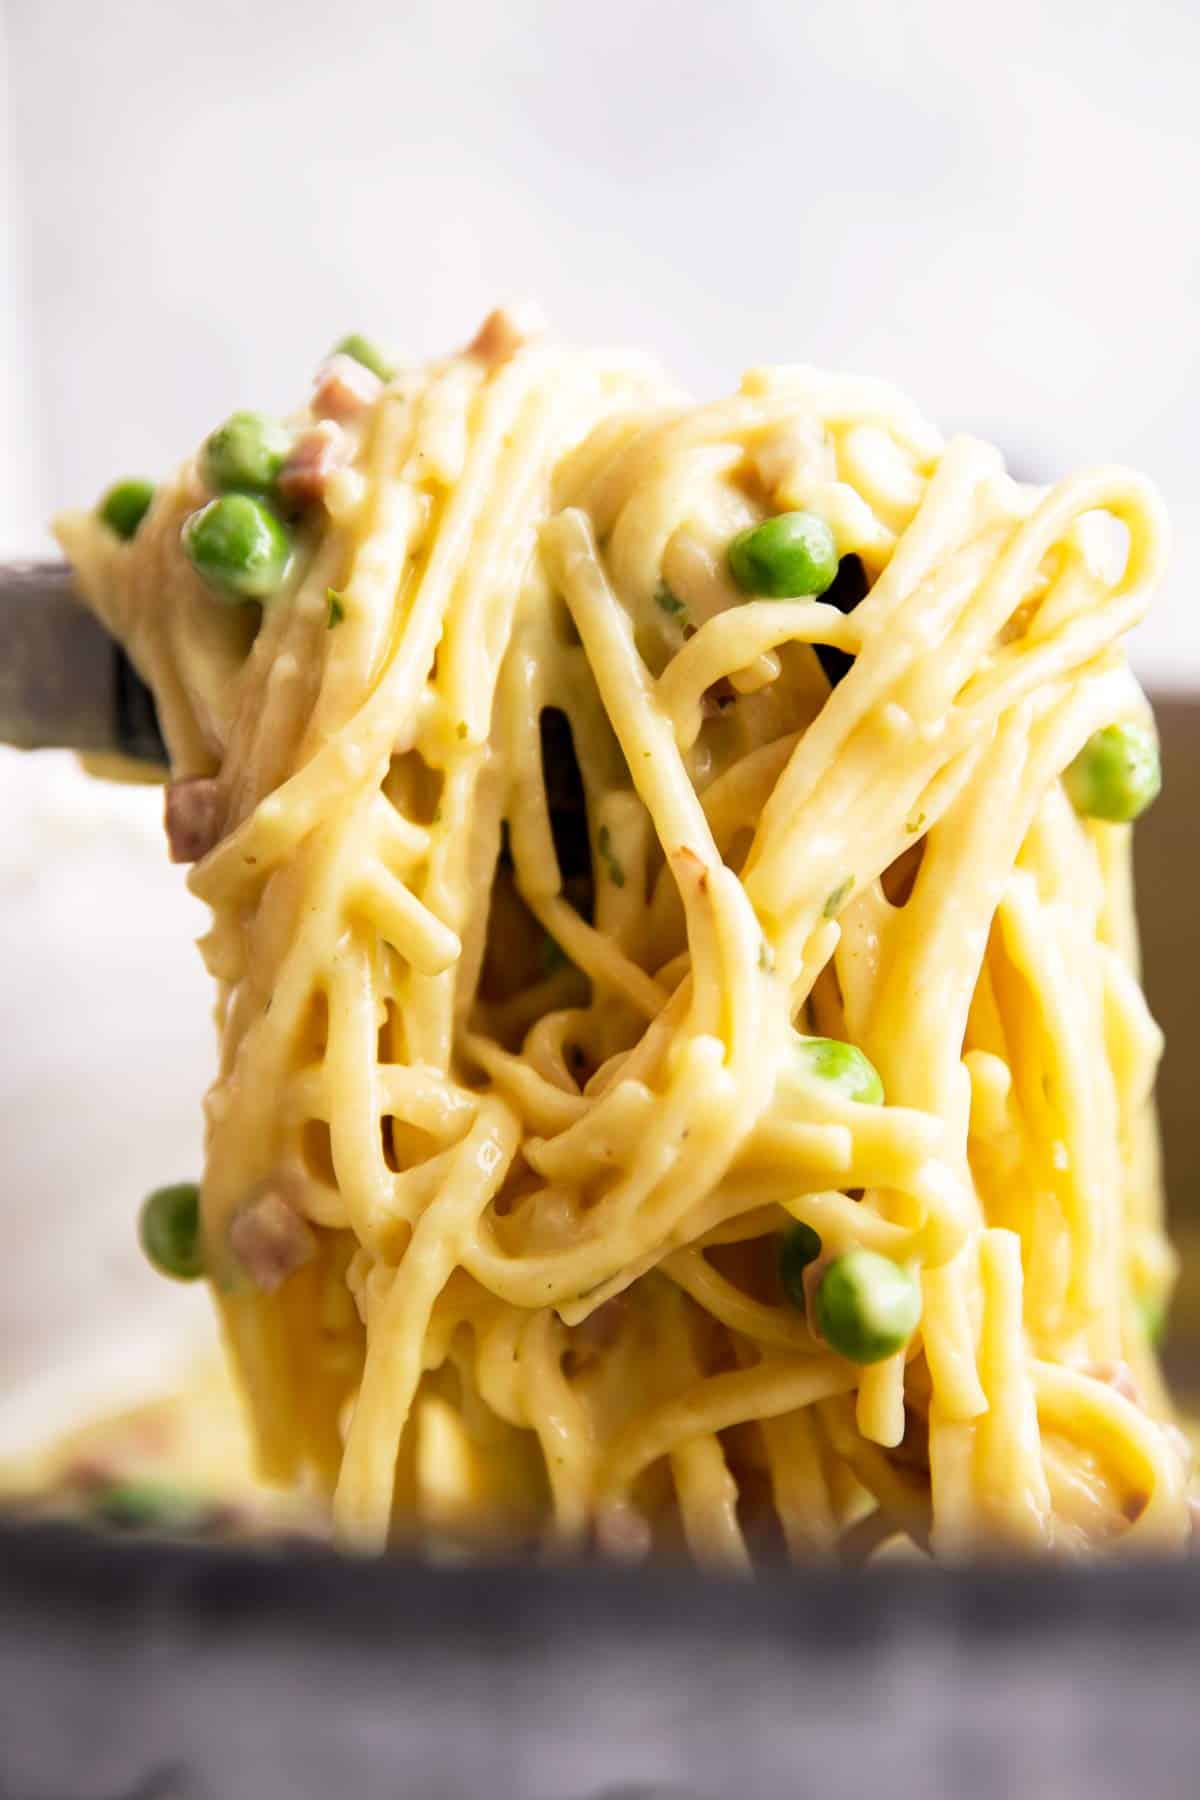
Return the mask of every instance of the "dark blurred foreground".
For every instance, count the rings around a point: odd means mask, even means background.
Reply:
[[[775,1571],[748,1587],[674,1570],[504,1568],[468,1571],[351,1563],[304,1543],[272,1550],[101,1537],[55,1524],[0,1525],[0,1800],[810,1800],[1195,1800],[1200,1794],[1200,1561],[1108,1569],[1014,1568]],[[1200,1396],[1200,1116],[1194,1073],[1200,1041],[1200,707],[1181,699],[1157,703],[1167,786],[1138,831],[1138,875],[1148,993],[1170,1043],[1160,1087],[1174,1228],[1186,1255],[1167,1357],[1180,1388]]]
[[[998,1800],[1172,1800],[1200,1792],[1200,1562],[1099,1570],[881,1568],[873,1573],[782,1572],[751,1587],[675,1571],[503,1569],[436,1571],[403,1563],[353,1564],[314,1549],[281,1554],[116,1540],[42,1526],[0,1539],[0,1793],[4,1800],[660,1800]]]

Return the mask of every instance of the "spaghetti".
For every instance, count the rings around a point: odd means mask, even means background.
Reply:
[[[1141,477],[1106,468],[1039,490],[1016,483],[987,444],[942,438],[889,386],[794,367],[750,371],[732,399],[695,407],[638,359],[572,353],[529,339],[501,313],[463,354],[398,372],[337,355],[267,471],[276,588],[213,594],[239,515],[217,503],[231,439],[161,487],[130,537],[88,514],[58,524],[88,602],[126,644],[154,690],[173,765],[172,802],[213,925],[201,947],[219,990],[220,1070],[209,1096],[202,1210],[206,1262],[268,1474],[326,1487],[343,1541],[673,1550],[738,1569],[760,1553],[959,1556],[990,1546],[1075,1553],[1184,1543],[1190,1473],[1144,1324],[1170,1288],[1151,1093],[1159,1040],[1138,986],[1127,825],[1075,810],[1062,778],[1113,724],[1146,733],[1146,708],[1118,646],[1145,608],[1165,558],[1161,504]],[[804,585],[827,543],[836,563]]]

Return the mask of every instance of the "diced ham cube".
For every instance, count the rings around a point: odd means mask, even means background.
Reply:
[[[219,839],[221,809],[218,780],[214,777],[198,777],[168,783],[165,792],[164,819],[171,862],[192,863],[205,856]]]
[[[539,310],[530,305],[517,308],[501,307],[494,310],[486,317],[467,349],[468,354],[492,366],[497,366],[508,360],[521,348],[544,330],[544,322]]]
[[[340,352],[330,356],[318,371],[312,404],[317,417],[346,422],[359,418],[377,399],[384,386],[379,376],[348,355]]]
[[[624,1562],[641,1561],[652,1549],[652,1533],[648,1521],[627,1502],[611,1502],[598,1508],[595,1520],[595,1536],[597,1546],[603,1554]]]
[[[325,419],[299,433],[277,479],[277,488],[281,498],[291,508],[301,510],[322,501],[329,478],[345,459],[346,439],[341,427],[332,419]]]
[[[231,1222],[228,1234],[230,1248],[242,1268],[261,1291],[273,1294],[298,1269],[311,1260],[316,1253],[316,1238],[310,1226],[275,1187],[267,1187],[238,1211]]]
[[[1085,1365],[1084,1372],[1093,1378],[1110,1386],[1122,1397],[1136,1405],[1141,1406],[1141,1397],[1131,1367],[1124,1361],[1096,1362]]]
[[[704,692],[701,699],[701,715],[706,720],[718,716],[737,700],[738,695],[727,677],[722,677]]]
[[[810,1332],[816,1343],[823,1345],[825,1341],[817,1320],[816,1297],[818,1287],[832,1259],[829,1255],[821,1255],[805,1266],[801,1278],[802,1287],[805,1300],[805,1319]]]

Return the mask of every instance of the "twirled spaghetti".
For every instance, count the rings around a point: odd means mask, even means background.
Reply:
[[[793,368],[751,371],[731,400],[694,407],[640,360],[560,351],[493,317],[466,353],[365,380],[340,357],[323,372],[271,501],[291,547],[262,609],[217,603],[196,519],[213,496],[215,453],[187,463],[127,540],[90,514],[59,522],[87,600],[125,641],[155,691],[177,781],[200,809],[193,887],[215,914],[202,950],[219,987],[220,1070],[209,1096],[203,1223],[207,1263],[269,1472],[326,1485],[343,1539],[368,1548],[406,1540],[674,1549],[737,1568],[775,1544],[794,1554],[1175,1546],[1188,1533],[1187,1466],[1143,1324],[1169,1288],[1151,1094],[1159,1040],[1138,988],[1127,826],[1078,813],[1059,778],[1106,727],[1146,716],[1119,647],[1161,574],[1165,526],[1155,492],[1135,474],[1102,468],[1040,491],[1015,483],[987,444],[941,437],[890,387]],[[756,598],[733,575],[729,546],[766,518],[799,516],[829,533],[841,568],[834,587]],[[845,1352],[831,1272],[870,1251],[910,1283],[920,1319],[894,1348]],[[830,1078],[812,1043],[855,1049],[884,1097]],[[803,1277],[780,1280],[780,1249],[797,1221],[808,1227]]]

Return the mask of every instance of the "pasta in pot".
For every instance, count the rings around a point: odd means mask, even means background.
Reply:
[[[1159,499],[1139,476],[1102,468],[1040,491],[1015,483],[989,445],[938,433],[888,386],[794,367],[750,371],[732,399],[696,407],[640,359],[562,351],[495,314],[465,353],[395,372],[350,339],[282,440],[231,429],[159,491],[130,534],[80,514],[57,527],[88,602],[128,646],[155,692],[173,763],[172,837],[214,919],[202,948],[219,990],[220,1070],[207,1102],[203,1252],[269,1474],[324,1483],[342,1540],[684,1551],[736,1569],[761,1554],[973,1553],[989,1546],[1074,1553],[1185,1542],[1189,1475],[1144,1322],[1169,1289],[1151,1094],[1159,1041],[1138,987],[1127,821],[1153,793],[1148,713],[1119,648],[1162,572],[1165,530]]]

